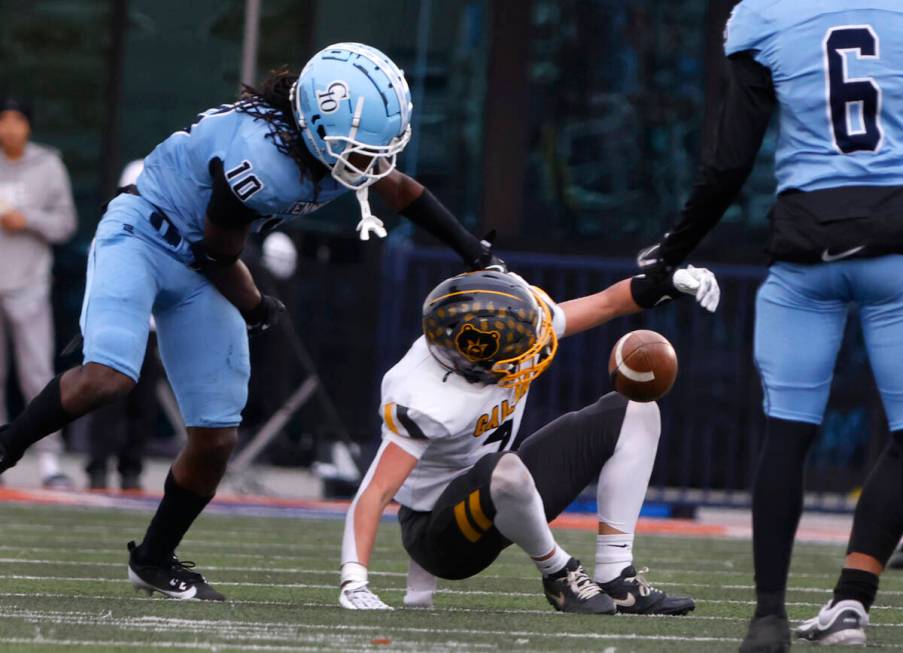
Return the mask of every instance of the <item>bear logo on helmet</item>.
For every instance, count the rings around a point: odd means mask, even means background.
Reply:
[[[324,91],[317,91],[317,100],[321,112],[325,114],[331,114],[338,110],[341,101],[350,98],[348,83],[338,80],[330,83]]]
[[[483,331],[470,324],[464,324],[455,339],[456,346],[459,352],[472,362],[476,362],[488,360],[495,356],[499,350],[501,335],[498,331]]]

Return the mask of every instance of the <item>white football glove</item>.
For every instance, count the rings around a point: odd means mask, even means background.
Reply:
[[[383,602],[376,594],[369,590],[367,583],[353,582],[345,584],[341,589],[339,599],[340,604],[343,608],[355,610],[393,610],[393,608]]]
[[[720,301],[720,288],[714,274],[708,269],[695,267],[691,265],[684,269],[679,269],[674,272],[672,278],[672,283],[677,290],[683,293],[695,296],[695,300],[707,311],[715,313]]]

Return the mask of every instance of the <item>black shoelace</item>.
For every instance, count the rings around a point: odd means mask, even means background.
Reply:
[[[191,582],[205,582],[203,575],[197,572],[190,571],[196,567],[196,563],[192,561],[180,561],[177,557],[173,556],[170,563],[171,573],[180,580]]]

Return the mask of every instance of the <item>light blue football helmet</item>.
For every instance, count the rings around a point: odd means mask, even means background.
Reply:
[[[309,151],[331,170],[332,175],[337,181],[351,190],[360,191],[394,171],[397,156],[410,141],[412,105],[410,92],[402,71],[384,54],[375,48],[359,43],[338,43],[324,49],[312,57],[305,66],[292,90],[292,103],[294,114]],[[364,168],[353,165],[349,159],[354,154],[362,155],[367,163]]]

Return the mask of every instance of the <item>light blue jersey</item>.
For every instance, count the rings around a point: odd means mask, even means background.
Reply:
[[[736,6],[727,27],[725,51],[728,56],[752,50],[757,61],[771,70],[780,109],[780,134],[776,160],[778,192],[793,189],[811,191],[844,186],[903,186],[903,4],[903,0],[744,0]]]
[[[165,213],[185,239],[193,242],[203,238],[205,216],[212,190],[212,178],[208,166],[214,157],[222,160],[226,178],[234,193],[242,203],[260,215],[252,229],[271,228],[291,217],[311,213],[348,190],[327,174],[316,187],[310,179],[302,179],[298,165],[292,158],[278,149],[269,134],[270,129],[266,122],[236,110],[234,105],[223,105],[200,114],[198,122],[185,130],[176,132],[157,146],[145,160],[145,167],[137,182],[141,195]]]

